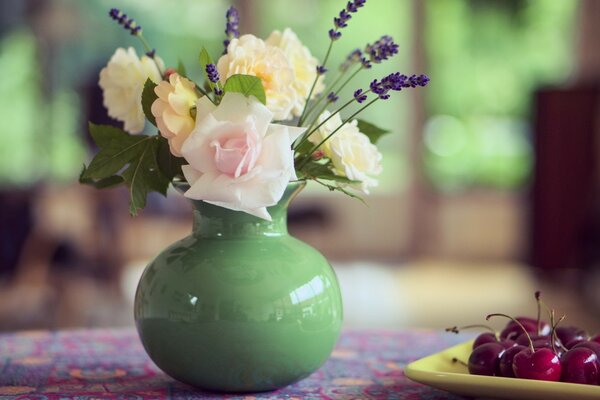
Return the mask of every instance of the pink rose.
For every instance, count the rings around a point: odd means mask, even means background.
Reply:
[[[200,98],[197,102],[197,111],[195,127],[183,145],[181,151],[189,165],[183,166],[184,175],[191,187],[184,195],[189,198],[200,200],[233,210],[245,212],[267,220],[272,220],[265,208],[276,204],[280,200],[289,181],[296,178],[291,144],[305,129],[276,124],[272,124],[273,113],[255,98],[236,93],[226,93],[219,105],[215,106],[206,98]]]

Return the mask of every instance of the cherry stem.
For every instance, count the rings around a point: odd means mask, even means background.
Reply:
[[[460,327],[455,326],[451,327],[445,329],[446,332],[450,332],[458,334],[460,331],[465,329],[480,328],[487,330],[492,333],[496,336],[496,332],[493,328],[488,325],[480,324],[474,324],[472,325],[467,325]]]
[[[537,329],[537,335],[539,336],[541,333],[541,303],[540,298],[541,294],[540,290],[535,292],[535,297],[537,304],[537,325],[536,323]]]
[[[535,351],[531,337],[523,325],[516,319],[506,314],[500,313],[494,313],[486,316],[486,320],[488,320],[492,317],[494,317],[498,316],[507,318],[511,320],[517,324],[523,331],[525,334],[527,338],[529,343],[529,347],[532,353],[536,352]]]
[[[555,317],[555,312],[553,309],[551,312],[551,316],[552,332],[551,334],[552,348],[555,354],[557,354],[556,350],[555,343],[559,343],[559,344],[562,349],[562,350],[566,351],[568,350],[558,338],[556,332],[556,328],[560,322],[562,322],[566,317],[566,315],[562,315],[556,323],[554,323]]]
[[[453,357],[452,360],[453,363],[458,363],[466,367],[468,367],[468,364],[463,361],[458,359],[459,358]]]

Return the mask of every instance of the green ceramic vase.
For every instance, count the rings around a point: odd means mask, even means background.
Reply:
[[[320,367],[329,356],[338,338],[342,321],[342,303],[337,279],[327,260],[315,249],[289,235],[287,231],[287,209],[290,202],[302,188],[302,184],[289,184],[281,202],[268,209],[273,221],[269,222],[242,212],[238,212],[193,200],[194,225],[192,234],[168,247],[148,265],[140,280],[135,299],[135,317],[138,333],[148,354],[158,367],[173,378],[206,390],[225,392],[253,392],[274,390],[304,378]]]

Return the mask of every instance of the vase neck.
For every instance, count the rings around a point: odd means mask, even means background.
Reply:
[[[287,235],[287,211],[289,204],[305,185],[305,183],[290,183],[287,187],[281,200],[275,205],[267,209],[272,218],[271,222],[244,212],[232,210],[197,200],[192,201],[193,207],[193,236],[218,239],[234,238],[269,237]]]

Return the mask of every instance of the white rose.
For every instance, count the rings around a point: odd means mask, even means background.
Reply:
[[[316,69],[318,65],[318,61],[302,43],[291,29],[287,28],[282,32],[276,30],[272,32],[265,42],[268,44],[280,48],[287,58],[289,63],[293,69],[295,78],[292,86],[297,95],[292,112],[296,116],[300,116],[303,110],[312,85],[317,76]],[[324,76],[320,76],[310,97],[313,98],[324,90]]]
[[[124,130],[131,133],[139,133],[144,129],[145,118],[141,103],[141,97],[145,81],[149,78],[156,83],[161,82],[161,75],[154,61],[145,55],[139,59],[133,47],[126,49],[118,48],[111,58],[106,67],[101,70],[99,84],[103,91],[103,103],[108,112],[109,116],[120,121],[124,122]],[[162,61],[157,57],[158,62],[162,65]]]
[[[378,186],[378,181],[374,177],[382,172],[381,160],[382,156],[375,145],[371,143],[368,137],[359,131],[356,119],[343,125],[332,137],[319,147],[323,152],[325,156],[331,159],[334,168],[333,170],[336,175],[346,177],[353,180],[361,182],[350,186],[368,195],[370,187]],[[309,141],[316,145],[326,138],[343,123],[340,117],[337,113],[309,137]],[[320,124],[331,116],[330,111],[326,111],[318,117]]]
[[[223,82],[229,77],[236,74],[241,74],[257,76],[261,79],[265,90],[267,108],[273,113],[276,120],[287,120],[292,118],[292,109],[297,101],[297,93],[293,86],[294,82],[294,72],[282,50],[274,46],[268,45],[262,40],[250,34],[242,36],[238,39],[232,39],[227,48],[227,53],[220,58],[217,64],[218,71]]]
[[[272,112],[255,98],[236,93],[226,93],[219,105],[215,106],[204,96],[197,101],[197,111],[195,128],[183,145],[181,152],[189,164],[181,168],[191,188],[183,194],[189,198],[203,201],[233,210],[242,211],[267,220],[272,220],[266,208],[274,205],[280,200],[289,181],[296,178],[291,144],[305,129],[271,123],[273,116]]]
[[[181,157],[181,147],[191,132],[194,127],[194,120],[190,114],[190,110],[195,104],[198,98],[195,91],[195,84],[186,78],[176,73],[172,73],[169,77],[169,81],[162,81],[154,89],[155,93],[158,97],[153,103],[151,107],[151,111],[156,120],[157,126],[162,136],[169,140],[170,150],[175,156]]]

